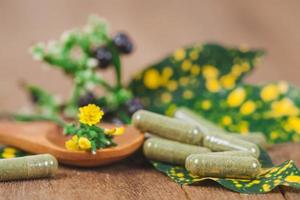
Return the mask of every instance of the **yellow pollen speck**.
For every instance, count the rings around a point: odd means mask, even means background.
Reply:
[[[236,78],[236,77],[230,74],[226,75],[223,75],[225,76],[221,77],[220,81],[222,85],[225,89],[231,89],[235,86]]]
[[[227,104],[231,107],[236,107],[242,104],[246,97],[246,92],[244,88],[237,88],[234,90],[228,95],[227,100]]]
[[[200,72],[200,68],[201,70],[200,66],[195,64],[194,66],[193,64],[190,70],[192,75],[198,75]]]
[[[167,103],[171,102],[172,98],[172,95],[170,93],[166,92],[164,92],[163,94],[162,92],[161,99],[163,103]]]
[[[232,123],[232,118],[229,116],[224,116],[222,119],[222,124],[225,126],[231,125]]]
[[[184,49],[179,49],[175,51],[174,55],[174,59],[177,61],[183,60],[185,58],[185,54],[186,54]]]
[[[279,101],[276,101],[271,104],[271,110],[270,115],[274,117],[291,116],[295,116],[299,114],[299,110],[297,106],[295,106],[292,100],[288,98],[284,98]]]
[[[170,67],[165,67],[162,71],[162,76],[167,79],[171,77],[173,74],[173,69]]]
[[[184,174],[182,173],[176,173],[176,176],[179,177],[184,177]]]
[[[203,110],[209,110],[212,106],[212,104],[210,100],[204,100],[203,102],[202,100],[201,106]]]
[[[161,80],[160,73],[155,69],[149,69],[149,70],[145,72],[144,79],[143,79],[145,87],[152,90],[159,88],[161,84]]]
[[[178,85],[176,81],[175,80],[171,80],[167,82],[166,86],[169,91],[175,91],[178,87]]]
[[[262,88],[260,95],[263,100],[267,102],[270,101],[277,99],[279,95],[279,91],[278,87],[274,84],[269,84]]]
[[[243,115],[248,115],[253,113],[256,109],[256,105],[253,101],[249,100],[247,101],[242,105],[240,109],[240,113]]]
[[[190,59],[193,60],[197,60],[199,57],[199,51],[195,50],[192,50],[189,54]]]
[[[188,85],[189,82],[189,78],[187,77],[181,77],[179,80],[180,85],[184,86]]]
[[[232,74],[237,77],[241,75],[243,71],[242,66],[238,64],[235,64],[232,66],[231,73]]]
[[[266,192],[270,191],[270,185],[266,184],[263,184],[262,187],[264,192]]]
[[[204,78],[209,79],[216,79],[218,77],[219,73],[218,69],[215,67],[211,65],[205,65],[203,68],[203,73],[202,71]]]
[[[190,70],[190,69],[192,65],[191,61],[189,60],[184,60],[181,66],[181,67],[183,71],[187,71]]]
[[[184,99],[188,99],[188,100],[193,98],[194,97],[194,93],[190,90],[185,90],[183,93],[183,97]]]
[[[218,80],[214,79],[208,79],[206,82],[206,89],[211,92],[213,93],[218,92],[221,88],[221,86]]]
[[[273,140],[277,139],[280,135],[278,132],[274,131],[272,131],[270,135],[270,138]]]

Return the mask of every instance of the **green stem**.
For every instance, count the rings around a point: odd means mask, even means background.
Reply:
[[[114,65],[116,76],[116,88],[117,90],[121,88],[122,88],[121,77],[121,63],[119,54],[116,48],[111,39],[110,39],[107,44],[109,49],[111,50],[112,54],[113,65]]]
[[[96,82],[100,85],[104,87],[107,91],[109,91],[113,92],[114,90],[114,88],[103,79],[98,79]]]
[[[18,114],[14,114],[12,115],[15,120],[20,121],[51,121],[57,124],[62,127],[64,127],[66,125],[64,121],[58,117],[51,116],[37,115],[32,115]]]

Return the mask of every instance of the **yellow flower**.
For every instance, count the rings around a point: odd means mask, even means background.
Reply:
[[[267,102],[270,101],[277,99],[279,95],[279,91],[278,87],[274,84],[270,84],[263,87],[263,89],[261,91],[260,95],[263,100]]]
[[[94,125],[100,122],[101,119],[104,114],[104,113],[99,107],[94,104],[87,104],[89,105],[79,108],[79,115],[78,113],[79,120],[81,123],[86,124],[90,126]]]
[[[79,150],[78,145],[78,136],[76,135],[72,137],[73,138],[65,142],[65,147],[69,150]]]
[[[91,143],[89,139],[85,137],[80,137],[78,141],[78,145],[81,151],[82,150],[87,150],[91,149]]]
[[[205,65],[203,68],[203,76],[207,79],[216,79],[218,77],[219,73],[219,72],[217,68],[211,65]]]
[[[285,128],[289,131],[294,130],[292,131],[296,131],[295,132],[300,134],[300,118],[296,117],[289,117],[286,123],[286,124]]]
[[[222,124],[226,126],[233,124],[232,123],[232,118],[229,116],[224,116],[222,119]]]
[[[105,134],[109,135],[114,136],[122,135],[123,134],[125,129],[123,128],[125,127],[118,127],[120,128],[105,129]]]
[[[263,184],[262,187],[263,187],[263,191],[266,192],[270,191],[271,187],[270,189],[270,185],[266,184]]]
[[[231,107],[237,107],[245,100],[246,96],[246,92],[244,88],[237,88],[234,90],[228,95],[227,100],[227,104]]]
[[[173,57],[174,55],[174,59],[177,61],[183,60],[185,57],[186,53],[184,49],[179,49],[175,51]]]
[[[270,111],[271,116],[275,117],[290,116],[294,116],[298,115],[299,111],[299,110],[289,98],[285,98],[279,101],[276,101],[271,104],[271,113]]]
[[[147,87],[149,89],[154,90],[160,87],[161,85],[161,77],[159,72],[155,69],[151,69],[147,71],[146,70],[143,81],[146,88]]]
[[[203,110],[209,110],[211,108],[212,104],[210,100],[204,100],[203,102],[202,100],[201,106]]]
[[[214,79],[208,79],[206,82],[206,86],[207,90],[213,93],[218,92],[221,88],[221,86],[218,80]]]
[[[220,81],[222,85],[225,89],[232,89],[235,85],[236,77],[230,74],[226,75],[223,75],[225,76],[221,77]]]
[[[256,105],[253,101],[249,100],[250,101],[246,101],[241,107],[240,110],[241,114],[246,115],[252,114],[256,109]]]

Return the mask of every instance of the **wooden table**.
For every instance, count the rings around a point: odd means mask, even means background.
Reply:
[[[39,199],[53,199],[57,200],[66,199],[107,199],[111,200],[130,199],[188,199],[226,199],[267,199],[278,200],[282,199],[295,200],[300,200],[300,190],[293,189],[285,187],[281,187],[267,194],[251,195],[235,193],[223,188],[214,182],[204,182],[196,186],[185,186],[181,187],[166,176],[154,169],[143,157],[140,151],[124,161],[108,166],[90,169],[85,169],[61,166],[56,177],[52,179],[46,179],[22,181],[0,183],[0,199],[28,199],[32,200]],[[269,152],[275,163],[278,164],[288,159],[293,159],[299,167],[300,165],[300,144],[285,144],[274,146]]]

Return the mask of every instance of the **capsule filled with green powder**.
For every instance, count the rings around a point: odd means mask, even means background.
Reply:
[[[219,155],[199,154],[192,154],[186,158],[185,167],[191,174],[202,177],[206,177],[229,178],[255,178],[260,174],[261,168],[260,164],[258,160],[252,157],[238,156]]]
[[[254,143],[261,146],[262,147],[268,147],[267,141],[265,137],[262,133],[257,132],[253,133],[249,133],[248,135],[243,135],[235,133],[226,132],[225,130],[220,127],[217,126],[211,122],[202,117],[198,114],[194,112],[187,108],[181,107],[174,112],[174,117],[181,120],[197,125],[200,130],[204,133],[209,135],[211,133],[210,132],[229,135],[235,138],[243,140]]]
[[[133,115],[132,120],[134,126],[144,132],[149,132],[153,134],[157,135],[161,137],[189,144],[200,145],[202,144],[203,134],[197,126],[191,124],[177,119],[168,117],[148,111],[143,110],[139,110]]]
[[[222,135],[218,134],[213,135],[215,134],[212,133],[211,135],[206,135],[203,140],[203,146],[210,149],[211,150],[216,152],[223,151],[230,151],[234,150],[241,151],[246,151],[250,152],[257,158],[259,157],[260,153],[260,151],[257,145],[246,141],[231,137],[231,136],[223,134]]]
[[[191,154],[200,153],[206,153],[210,152],[210,150],[206,148],[198,146],[180,143],[175,141],[172,141],[160,138],[151,138],[147,140],[146,140],[143,147],[144,153],[144,154],[148,159],[153,160],[165,162],[172,164],[175,164],[184,166],[186,158]]]
[[[211,155],[217,155],[232,156],[252,157],[256,158],[254,154],[248,151],[224,151],[222,152],[212,152],[206,153],[204,154]]]
[[[56,172],[58,167],[58,163],[56,159],[56,158],[49,154],[40,154],[42,155],[37,155],[21,157],[16,158],[4,159],[0,159],[0,181],[20,180],[25,179],[41,178],[53,176]]]

